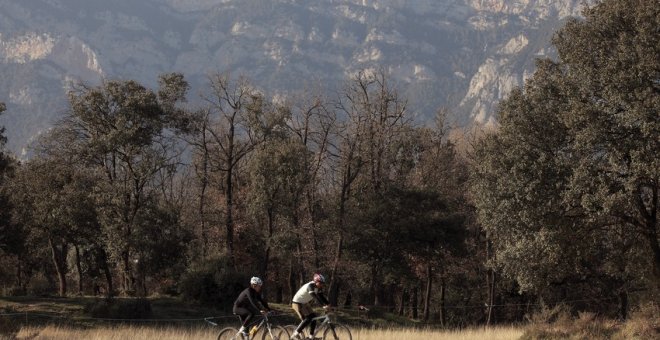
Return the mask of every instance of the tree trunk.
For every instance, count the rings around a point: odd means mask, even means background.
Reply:
[[[132,271],[130,257],[128,251],[125,251],[122,255],[122,264],[123,268],[122,279],[122,289],[124,294],[135,294],[135,280],[133,277],[133,273]]]
[[[281,284],[278,284],[276,288],[276,291],[275,302],[281,304],[283,301],[283,288]]]
[[[351,181],[351,168],[349,166],[343,180],[339,204],[339,215],[338,217],[339,231],[335,256],[331,272],[329,289],[331,290],[336,283],[336,277],[341,259],[343,246],[343,231],[345,227],[346,215],[346,205],[349,195]],[[330,295],[329,298],[330,305],[336,305],[338,297]]]
[[[344,303],[344,307],[348,308],[349,307],[351,306],[352,302],[352,294],[350,290],[348,291],[347,292],[346,297]]]
[[[266,279],[268,268],[271,247],[270,246],[274,232],[274,212],[272,208],[268,208],[267,211],[268,223],[267,221],[268,227],[268,238],[266,242],[266,248],[264,253],[264,257],[261,270],[260,271],[261,278],[265,281]]]
[[[142,262],[140,262],[139,268],[139,272],[141,284],[141,289],[142,297],[147,297],[148,295],[148,288],[146,282],[146,270]]]
[[[493,316],[493,307],[495,299],[495,272],[490,268],[487,273],[487,277],[486,277],[488,292],[487,315],[486,326],[490,326]],[[487,253],[487,259],[491,259],[492,250],[492,246],[491,242],[487,239],[487,245],[486,249]]]
[[[67,288],[66,277],[67,271],[66,264],[67,250],[67,246],[64,242],[59,249],[53,242],[52,238],[49,238],[49,243],[51,250],[52,259],[57,273],[59,285],[59,296],[66,296]]]
[[[107,287],[106,295],[109,297],[114,295],[114,291],[113,280],[111,272],[109,266],[106,253],[104,249],[100,249],[99,255],[102,268],[106,279]]]
[[[315,267],[317,271],[321,266],[320,261],[318,240],[318,236],[316,228],[313,225],[311,230],[312,236],[312,247],[314,262],[314,269]]]
[[[296,289],[306,282],[306,273],[304,264],[303,259],[304,257],[302,253],[302,242],[299,236],[297,234],[297,254],[296,258],[298,259],[298,283]]]
[[[200,221],[200,234],[202,241],[202,247],[201,252],[202,258],[206,258],[208,250],[208,238],[206,234],[206,208],[205,210],[206,202],[206,191],[209,183],[208,176],[209,153],[207,144],[206,125],[205,121],[202,130],[202,148],[203,150],[201,170],[202,174],[201,177],[200,190],[199,205],[198,210]]]
[[[495,301],[495,282],[496,278],[495,273],[492,269],[489,269],[488,272],[487,284],[489,289],[488,293],[488,297],[487,318],[486,325],[489,326],[494,317],[493,309]]]
[[[289,264],[288,280],[287,281],[290,299],[293,299],[293,297],[296,292],[296,288],[294,270],[294,262],[293,258],[291,258]]]
[[[431,263],[430,265],[430,262],[427,266],[426,275],[427,273],[427,280],[425,297],[424,308],[424,315],[423,317],[424,321],[428,322],[430,315],[430,303],[432,292],[432,273],[433,275]]]
[[[202,258],[206,258],[208,251],[208,243],[209,241],[206,232],[205,199],[206,193],[206,189],[208,180],[204,179],[202,182],[200,196],[199,208],[200,228],[200,235],[202,239],[202,247],[201,252]]]
[[[379,285],[380,279],[376,279],[378,278],[378,270],[374,264],[371,269],[370,291],[373,295],[373,305],[377,307],[380,307],[381,303],[379,291]]]
[[[627,292],[623,286],[619,291],[619,304],[620,302],[619,311],[619,316],[621,320],[626,320],[627,318],[628,302],[628,296]]]
[[[81,260],[79,248],[77,245],[74,245],[76,257],[76,265],[78,277],[78,294],[82,296],[84,292],[83,289],[83,281],[81,264]]]
[[[333,263],[333,265],[330,276],[330,280],[329,291],[334,293],[337,282],[337,275],[339,264],[341,260],[343,244],[343,234],[340,230],[337,241],[335,257]],[[329,301],[331,305],[336,306],[339,297],[334,294],[329,294]]]
[[[17,256],[17,257],[16,280],[17,278],[17,287],[23,288],[22,271],[22,259],[20,255]]]
[[[637,207],[641,216],[643,228],[645,229],[643,233],[649,242],[650,247],[652,251],[653,261],[654,265],[653,272],[655,279],[656,288],[660,289],[660,243],[658,240],[658,220],[657,213],[659,209],[659,194],[660,188],[658,183],[660,179],[655,177],[655,185],[649,185],[649,188],[652,193],[650,207],[648,207],[644,201],[642,192],[642,186],[638,186],[637,203]]]
[[[232,117],[228,139],[228,144],[226,153],[227,157],[227,166],[225,198],[226,202],[226,217],[225,221],[226,231],[226,245],[229,258],[230,266],[237,271],[234,255],[233,234],[234,230],[233,219],[233,177],[235,149],[234,151],[235,124]]]
[[[446,321],[445,300],[446,284],[444,275],[443,275],[440,280],[440,322],[442,327],[446,327]]]
[[[229,263],[230,267],[236,269],[235,264],[233,244],[233,234],[234,230],[233,225],[233,198],[232,175],[232,166],[230,165],[227,173],[226,184],[226,191],[225,195],[226,203],[226,217],[225,221],[226,231],[226,245],[229,258]]]
[[[655,279],[656,284],[656,288],[660,289],[660,244],[658,243],[658,239],[657,232],[648,232],[653,235],[648,238],[651,244],[651,247],[654,254],[654,273],[656,280]]]
[[[405,302],[407,293],[405,288],[403,288],[401,292],[399,303],[399,306],[397,314],[400,316],[403,316],[405,311]]]
[[[411,315],[412,319],[418,319],[418,292],[419,288],[417,284],[413,289],[413,293],[411,297]]]

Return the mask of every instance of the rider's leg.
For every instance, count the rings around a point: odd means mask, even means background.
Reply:
[[[307,315],[299,325],[296,330],[297,333],[301,333],[306,326],[312,322],[313,315]],[[312,331],[313,333],[313,330]]]
[[[241,326],[239,330],[239,331],[243,333],[247,333],[247,327],[254,316],[250,311],[244,308],[240,307],[236,307],[232,310],[234,314],[238,315],[241,321]]]
[[[313,335],[315,331],[316,325],[316,320],[313,320],[313,318],[317,317],[317,314],[315,313],[311,313],[308,317],[310,321],[310,335]]]
[[[311,319],[307,317],[313,313],[311,309],[308,305],[296,303],[292,303],[292,308],[298,316],[302,321],[296,329],[293,335],[294,337],[301,333],[303,330],[309,323]]]

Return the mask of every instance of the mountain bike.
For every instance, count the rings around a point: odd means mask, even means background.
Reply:
[[[254,321],[250,323],[247,327],[249,331],[248,335],[244,336],[237,327],[227,327],[222,329],[217,336],[217,340],[255,340],[259,339],[264,340],[285,340],[289,339],[289,335],[287,331],[284,327],[272,324],[268,317],[272,312],[263,314]],[[212,322],[206,317],[206,321],[211,324],[217,326],[217,323]]]
[[[324,315],[313,318],[314,321],[321,321],[317,325],[315,332],[311,334],[314,339],[333,340],[352,340],[352,336],[349,327],[338,323],[332,320],[331,315],[333,315],[331,312],[325,311]],[[285,328],[290,336],[296,330],[299,325],[288,325]],[[304,331],[297,337],[291,337],[290,340],[301,340],[306,339]]]

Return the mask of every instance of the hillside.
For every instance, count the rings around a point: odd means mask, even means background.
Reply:
[[[34,135],[47,128],[66,108],[66,92],[78,81],[95,85],[105,78],[134,79],[146,84],[154,84],[158,74],[175,71],[184,73],[193,86],[190,101],[195,103],[209,73],[228,70],[236,74],[244,74],[271,94],[287,94],[317,83],[330,91],[357,70],[382,67],[389,71],[422,123],[441,107],[450,108],[455,125],[492,122],[495,104],[532,72],[535,58],[549,54],[549,39],[565,18],[579,14],[581,1],[575,0],[283,0],[202,0],[86,1],[40,0],[25,2],[2,0],[0,7],[0,100],[7,103],[9,109],[0,119],[0,124],[7,127],[8,147],[19,154]]]

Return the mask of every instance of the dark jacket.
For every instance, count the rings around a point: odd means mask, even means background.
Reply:
[[[270,309],[266,301],[262,298],[261,294],[251,287],[249,287],[242,291],[234,303],[234,308],[245,308],[255,314],[258,314],[262,308],[259,308],[258,302],[267,310],[271,310]]]

